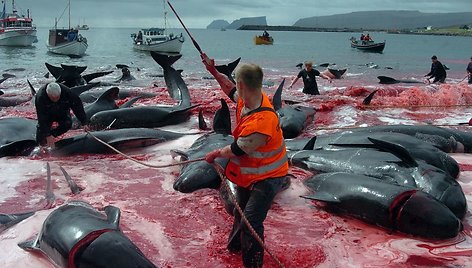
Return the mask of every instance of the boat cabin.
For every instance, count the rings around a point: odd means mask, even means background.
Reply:
[[[74,29],[53,29],[49,30],[49,45],[51,46],[55,46],[68,42],[75,40],[79,37],[78,30]]]
[[[29,28],[33,27],[31,18],[20,17],[15,14],[11,14],[4,19],[0,19],[0,27],[3,28]]]
[[[145,28],[147,29],[142,29],[136,34],[134,34],[130,35],[134,38],[135,42],[135,43],[139,43],[150,44],[158,43],[172,39],[173,35],[172,33],[167,36],[165,33],[165,29],[161,28]]]

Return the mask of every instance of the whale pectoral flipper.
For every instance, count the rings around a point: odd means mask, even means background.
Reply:
[[[52,185],[51,174],[50,165],[48,161],[46,166],[47,170],[47,178],[46,193],[45,197],[47,202],[46,206],[47,208],[51,208],[53,205],[56,199],[52,189]]]
[[[120,110],[122,108],[128,108],[132,106],[135,102],[145,97],[143,96],[137,96],[135,97],[134,97],[129,100],[123,104],[119,106]]]
[[[40,250],[37,244],[37,238],[34,239],[18,243],[17,245],[21,248],[28,251],[38,251]]]
[[[330,203],[340,203],[340,200],[335,197],[337,196],[334,196],[328,193],[324,192],[319,192],[321,193],[317,193],[310,195],[303,195],[299,197],[312,200],[322,201]]]
[[[67,182],[70,188],[72,193],[75,194],[79,194],[82,189],[79,188],[75,182],[71,177],[65,170],[62,166],[59,166],[59,167],[63,174],[66,179]]]

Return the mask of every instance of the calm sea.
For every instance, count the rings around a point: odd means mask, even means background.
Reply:
[[[293,78],[299,70],[294,66],[305,60],[314,60],[315,64],[334,63],[341,68],[349,68],[345,79],[329,82],[319,78],[321,96],[306,96],[297,89],[283,91],[286,96],[318,110],[314,119],[302,135],[311,136],[358,126],[389,124],[429,124],[454,126],[469,132],[472,127],[460,123],[469,121],[472,113],[472,87],[464,82],[458,83],[465,75],[465,67],[472,52],[470,48],[471,38],[459,37],[404,35],[369,33],[377,40],[386,40],[387,44],[383,54],[364,53],[350,48],[349,38],[360,33],[273,32],[275,44],[271,46],[255,46],[251,38],[260,32],[190,29],[201,48],[219,63],[227,63],[239,57],[244,61],[258,63],[265,69],[265,79],[277,83],[283,78]],[[0,267],[5,268],[27,267],[44,268],[53,267],[47,259],[23,250],[16,245],[35,236],[52,209],[45,209],[46,164],[51,163],[53,186],[56,202],[54,208],[69,200],[85,200],[98,209],[111,204],[121,209],[120,228],[157,267],[209,267],[222,268],[241,267],[241,256],[226,251],[226,241],[233,219],[227,214],[217,191],[206,189],[189,194],[175,191],[172,187],[180,167],[171,167],[158,170],[143,166],[117,155],[84,154],[64,157],[0,157],[0,213],[36,212],[34,216],[0,233]],[[468,154],[452,154],[461,166],[460,183],[469,205],[463,232],[455,238],[445,241],[426,241],[387,230],[347,217],[333,215],[311,201],[299,197],[309,193],[303,183],[312,173],[291,167],[290,172],[294,177],[289,188],[277,196],[264,224],[267,245],[286,267],[472,267],[472,205],[472,156]],[[11,68],[26,68],[9,71],[18,76],[1,83],[0,89],[7,94],[18,90],[20,96],[31,96],[26,78],[37,88],[53,78],[43,78],[47,70],[43,63],[87,65],[86,73],[105,70],[115,70],[113,74],[98,78],[112,80],[121,75],[115,64],[128,64],[137,80],[120,84],[119,88],[136,87],[157,93],[158,97],[138,101],[138,105],[156,105],[173,103],[165,89],[164,78],[154,75],[163,72],[147,53],[132,50],[130,34],[138,29],[93,29],[83,32],[90,45],[85,57],[76,59],[48,54],[46,49],[47,29],[42,27],[38,32],[39,41],[34,47],[21,49],[0,47],[0,74]],[[201,108],[207,122],[211,121],[223,95],[214,81],[201,78],[209,76],[188,37],[182,49],[183,58],[175,63],[175,68],[183,70],[184,79],[190,90],[193,104],[201,105],[192,111],[189,121],[183,124],[168,126],[167,130],[190,134],[180,139],[129,151],[135,158],[154,165],[176,163],[170,155],[169,150],[187,150],[200,135],[196,114]],[[447,84],[437,85],[414,84],[378,85],[377,75],[386,75],[396,78],[422,78],[429,70],[433,53],[449,68]],[[32,102],[26,102],[18,106],[0,108],[0,118],[15,116],[36,118]],[[61,165],[84,191],[73,196],[57,165]],[[379,90],[369,107],[362,107],[361,102],[374,89]],[[277,267],[266,253],[264,268]],[[75,135],[84,132],[80,129],[69,131],[66,135]],[[275,86],[266,88],[273,92]]]
[[[348,73],[356,74],[358,78],[367,83],[376,83],[376,75],[386,75],[396,77],[421,77],[428,72],[431,64],[430,57],[434,54],[438,56],[439,60],[450,68],[448,75],[454,79],[462,79],[465,75],[465,67],[472,53],[470,49],[471,37],[435,36],[404,35],[381,33],[370,33],[376,41],[386,40],[386,47],[383,53],[365,53],[351,48],[349,42],[351,36],[358,37],[359,33],[292,32],[271,32],[276,42],[271,46],[255,46],[252,40],[253,36],[261,33],[253,31],[190,29],[191,33],[204,51],[220,63],[226,63],[239,57],[244,61],[260,64],[268,72],[285,75],[296,73],[295,65],[306,60],[313,60],[315,64],[328,63],[336,63],[338,68],[348,68]],[[43,63],[87,65],[87,72],[113,68],[117,63],[133,66],[152,73],[159,68],[147,53],[133,50],[130,34],[138,29],[126,28],[94,28],[80,33],[88,39],[89,45],[87,55],[79,59],[71,59],[67,57],[49,54],[46,47],[48,28],[38,28],[39,42],[28,48],[16,48],[0,47],[0,71],[11,68],[26,68],[30,77],[44,75],[46,69]],[[197,52],[191,41],[182,29],[173,29],[176,34],[183,32],[186,39],[182,51],[183,57],[175,64],[177,68],[184,69],[186,75],[205,72]]]

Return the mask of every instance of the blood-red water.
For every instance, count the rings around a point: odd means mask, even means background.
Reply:
[[[119,207],[122,213],[120,225],[124,233],[159,267],[242,267],[241,257],[226,250],[226,241],[233,219],[226,213],[217,191],[208,189],[186,194],[173,191],[172,184],[179,172],[179,167],[154,169],[137,164],[117,155],[80,155],[67,157],[9,157],[0,159],[0,213],[12,213],[39,210],[35,215],[0,234],[0,267],[53,267],[44,257],[23,251],[15,245],[36,234],[47,215],[55,208],[45,209],[45,162],[51,162],[53,186],[57,206],[69,200],[79,199],[87,201],[97,208],[112,205]],[[270,251],[287,267],[472,267],[472,232],[470,208],[464,220],[464,231],[456,238],[449,241],[426,241],[373,226],[358,220],[331,214],[323,209],[323,204],[298,197],[308,192],[301,182],[312,174],[296,167],[289,170],[293,177],[291,187],[277,196],[265,222],[265,241]],[[304,136],[341,130],[351,127],[398,123],[411,124],[447,124],[454,125],[470,118],[470,109],[462,104],[472,104],[471,87],[464,84],[407,87],[399,86],[376,86],[350,85],[332,89],[316,97],[306,96],[299,91],[285,92],[283,98],[300,101],[300,105],[316,106],[317,112],[314,122],[309,125]],[[184,132],[198,132],[196,116],[201,108],[208,123],[218,108],[220,98],[224,98],[234,110],[234,105],[219,90],[214,82],[190,77],[186,79],[190,89],[192,103],[201,105],[192,111],[190,123],[165,129]],[[199,135],[192,135],[178,140],[130,152],[133,157],[154,164],[172,163],[169,149],[186,150]],[[472,200],[472,157],[464,154],[453,155],[461,164],[462,173],[459,178],[470,207]],[[160,80],[158,86],[141,89],[156,93],[157,97],[139,100],[135,105],[150,105],[173,104]],[[29,102],[20,106],[0,111],[0,116],[20,116],[35,118],[34,110]],[[72,195],[57,165],[61,165],[84,190],[80,194]],[[362,101],[374,88],[379,90],[368,107],[362,106]],[[266,253],[263,267],[277,267],[276,262]],[[450,107],[407,107],[413,105],[446,105]],[[271,96],[277,85],[265,89]],[[68,132],[65,136],[81,133],[81,129]],[[461,126],[461,130],[468,130],[468,126]]]

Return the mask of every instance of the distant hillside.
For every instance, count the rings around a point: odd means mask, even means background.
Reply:
[[[424,13],[417,11],[362,11],[336,15],[312,17],[299,19],[293,26],[304,27],[342,28],[355,28],[378,29],[410,29],[421,28],[429,26],[436,27],[444,27],[454,25],[472,24],[472,12],[452,13]]]
[[[267,23],[266,16],[262,16],[258,17],[253,17],[241,18],[237,20],[235,20],[230,24],[226,26],[223,28],[230,29],[236,29],[243,25],[267,25]],[[219,27],[214,28],[214,24],[215,25],[219,26],[219,23],[217,24],[218,21],[223,21],[221,20],[215,20],[207,26],[207,29],[220,29],[224,27]]]
[[[230,23],[228,21],[219,19],[221,20],[215,20],[209,24],[206,28],[209,29],[218,29],[227,28]]]

